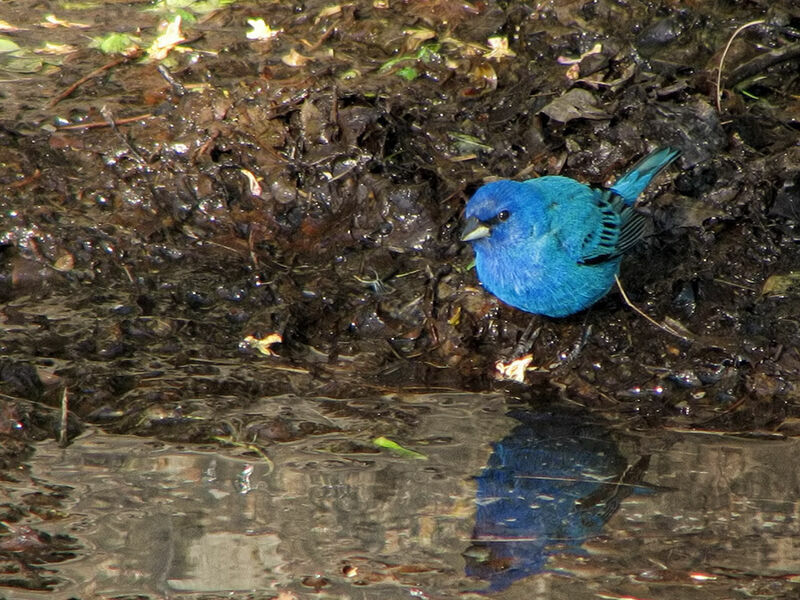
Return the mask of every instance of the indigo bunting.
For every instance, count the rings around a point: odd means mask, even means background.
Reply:
[[[465,210],[466,222],[461,239],[472,243],[478,277],[485,288],[505,303],[528,312],[554,317],[567,316],[591,306],[608,292],[615,280],[622,254],[634,246],[645,232],[647,218],[633,208],[634,202],[654,177],[679,156],[679,150],[667,147],[655,151],[645,157],[607,189],[596,189],[563,176],[546,176],[521,182],[502,180],[483,185],[468,202]]]

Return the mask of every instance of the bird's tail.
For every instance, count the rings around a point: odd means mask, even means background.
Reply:
[[[628,205],[632,205],[654,177],[680,155],[680,150],[668,147],[664,147],[653,152],[645,157],[612,185],[610,189],[623,198]]]

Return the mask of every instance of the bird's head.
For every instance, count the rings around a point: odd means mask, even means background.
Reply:
[[[472,242],[475,247],[498,247],[524,240],[535,234],[542,224],[541,214],[541,202],[537,202],[538,196],[531,186],[525,183],[506,180],[502,180],[487,184],[478,189],[467,204],[465,212],[466,223],[460,240]]]

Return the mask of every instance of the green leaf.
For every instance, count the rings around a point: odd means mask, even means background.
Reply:
[[[20,46],[10,39],[5,37],[0,36],[0,54],[8,53],[13,52],[20,50]]]
[[[451,131],[447,133],[456,143],[457,147],[462,151],[470,151],[479,150],[487,152],[493,152],[494,148],[481,142],[479,138],[466,134]]]
[[[134,37],[124,33],[112,33],[102,36],[93,38],[90,44],[90,48],[96,48],[107,54],[123,54],[132,47],[137,47],[138,45]]]
[[[344,80],[349,80],[356,79],[361,76],[361,72],[356,69],[349,69],[339,75],[339,79]]]
[[[172,21],[176,15],[180,17],[184,25],[192,25],[197,22],[197,18],[193,12],[189,9],[178,8],[168,13],[167,20]]]
[[[378,69],[378,73],[382,74],[388,72],[393,67],[400,62],[411,60],[415,58],[408,55],[401,55],[388,60]]]
[[[440,58],[440,53],[441,44],[437,42],[431,42],[433,43],[424,44],[418,49],[416,58],[425,62],[431,62]]]
[[[43,66],[43,60],[37,56],[21,56],[11,55],[13,56],[4,57],[0,62],[1,69],[16,73],[35,73],[40,71]]]
[[[396,72],[397,75],[409,81],[413,81],[420,75],[416,68],[410,66],[404,67],[400,69]]]
[[[198,14],[206,14],[217,10],[233,3],[235,0],[199,0],[189,7],[192,11]]]
[[[385,437],[381,436],[373,440],[373,445],[390,450],[395,453],[406,458],[412,458],[422,460],[428,460],[428,457],[423,454],[404,448],[397,443]]]

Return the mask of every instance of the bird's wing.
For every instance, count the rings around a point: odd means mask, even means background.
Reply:
[[[622,197],[609,190],[596,193],[594,198],[597,209],[597,223],[584,237],[578,262],[587,265],[597,264],[617,258],[632,247],[640,240],[646,229],[647,221],[646,217],[626,204]]]

